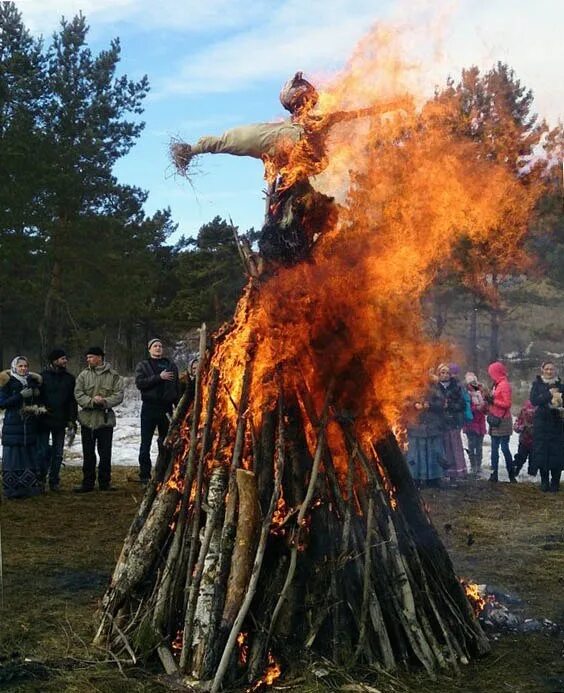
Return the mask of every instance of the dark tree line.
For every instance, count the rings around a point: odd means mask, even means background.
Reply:
[[[113,173],[114,164],[129,152],[143,130],[142,105],[149,88],[147,77],[135,82],[118,74],[121,47],[118,38],[96,56],[87,45],[88,26],[82,14],[62,23],[48,45],[30,35],[14,3],[0,2],[0,366],[5,367],[14,351],[24,352],[40,360],[55,344],[79,351],[89,342],[101,342],[123,368],[130,368],[148,336],[156,334],[176,338],[205,319],[214,326],[230,316],[244,279],[231,226],[218,218],[203,227],[195,240],[182,240],[170,246],[170,236],[177,228],[167,208],[147,217],[143,209],[148,193],[134,186],[119,183]]]
[[[90,341],[105,345],[116,365],[129,370],[140,354],[147,338],[156,334],[173,341],[205,320],[212,329],[230,317],[244,281],[232,225],[217,217],[203,226],[195,236],[171,245],[171,235],[178,229],[167,208],[147,217],[143,208],[148,193],[134,186],[118,182],[113,173],[114,164],[132,148],[143,129],[142,106],[149,89],[147,77],[135,82],[118,73],[120,46],[118,38],[96,56],[87,44],[88,27],[82,14],[64,21],[48,43],[30,36],[14,3],[0,1],[0,367],[17,351],[40,360],[55,344],[79,353]],[[535,278],[545,275],[558,292],[564,288],[564,223],[562,188],[563,126],[551,130],[532,112],[533,96],[507,65],[499,63],[483,74],[475,66],[463,71],[459,80],[450,78],[427,107],[438,104],[449,131],[475,142],[477,154],[507,166],[523,179],[524,190],[544,186],[534,223],[526,230],[515,228],[510,245],[481,244],[463,237],[452,261],[444,268],[426,301],[430,331],[437,338],[447,331],[452,314],[468,314],[468,361],[478,368],[477,323],[487,317],[489,325],[488,361],[500,355],[500,327],[516,301],[531,301]],[[511,238],[513,219],[509,217],[502,238]],[[540,142],[548,154],[548,162],[537,157]]]

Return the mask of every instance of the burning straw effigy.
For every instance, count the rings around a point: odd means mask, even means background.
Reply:
[[[231,322],[208,339],[202,327],[195,401],[180,402],[149,486],[130,529],[100,608],[96,643],[133,660],[156,653],[168,673],[180,674],[194,687],[215,691],[237,685],[257,690],[316,656],[343,668],[391,672],[420,666],[431,676],[442,670],[454,670],[490,648],[419,496],[393,430],[400,430],[402,406],[407,394],[425,387],[427,370],[437,357],[437,347],[426,340],[417,305],[462,233],[487,241],[509,210],[514,221],[512,233],[525,225],[532,201],[508,171],[478,156],[471,142],[455,141],[435,103],[417,111],[408,97],[378,98],[367,89],[361,91],[368,104],[356,119],[330,118],[349,103],[353,87],[345,76],[330,91],[314,96],[305,88],[308,106],[291,114],[302,130],[300,152],[287,145],[264,157],[272,193],[261,255],[242,247],[250,279]],[[195,149],[183,144],[174,150],[180,169],[193,154]],[[325,176],[321,193],[311,177],[321,173]],[[379,74],[365,65],[364,74]]]

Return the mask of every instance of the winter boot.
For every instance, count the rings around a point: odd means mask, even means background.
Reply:
[[[550,484],[550,491],[553,492],[558,492],[559,490],[560,484],[560,480],[561,472],[557,472],[553,471],[551,476],[552,476]]]
[[[524,464],[524,460],[518,452],[514,457],[513,462],[513,474],[516,478],[518,476]]]
[[[492,482],[498,482],[498,474],[497,470],[496,470],[492,472],[489,478],[489,481]]]
[[[468,454],[470,465],[470,467],[472,475],[476,476],[476,471],[477,473],[476,466],[476,460],[475,455],[471,453],[468,450]]]
[[[541,491],[544,492],[548,492],[550,487],[549,484],[549,478],[548,471],[541,471]]]

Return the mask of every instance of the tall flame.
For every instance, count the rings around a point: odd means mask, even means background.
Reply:
[[[398,425],[407,396],[426,387],[429,369],[448,355],[446,346],[434,344],[426,337],[420,301],[446,266],[456,266],[456,248],[463,239],[480,248],[489,242],[500,257],[512,253],[523,237],[539,191],[532,185],[524,186],[511,168],[484,158],[473,141],[457,136],[452,129],[453,105],[446,100],[432,99],[418,108],[422,95],[406,91],[413,78],[413,65],[406,64],[394,48],[393,36],[379,27],[364,38],[348,66],[321,94],[315,117],[321,129],[330,121],[332,113],[371,108],[373,113],[328,128],[324,157],[307,169],[319,189],[339,200],[339,224],[322,232],[313,249],[311,261],[280,268],[258,287],[249,285],[237,308],[233,329],[215,351],[215,365],[221,364],[223,401],[219,405],[234,421],[249,349],[253,350],[253,374],[250,398],[252,420],[259,423],[263,412],[273,405],[279,386],[295,391],[305,383],[319,411],[329,382],[335,381],[334,407],[351,415],[359,434],[372,439],[381,431]],[[288,181],[302,175],[308,159],[299,148],[282,172]],[[341,472],[348,456],[344,450],[335,463]]]

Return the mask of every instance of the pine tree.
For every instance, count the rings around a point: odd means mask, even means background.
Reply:
[[[43,349],[67,337],[74,320],[68,293],[75,290],[69,268],[82,267],[94,259],[98,263],[104,255],[104,237],[110,227],[115,229],[115,223],[107,221],[110,215],[114,221],[128,216],[128,206],[136,208],[139,215],[139,201],[144,202],[143,194],[136,189],[119,187],[112,169],[117,160],[128,152],[145,125],[134,118],[142,112],[141,104],[149,89],[146,76],[136,83],[125,76],[115,77],[120,57],[120,44],[118,38],[112,41],[109,48],[94,56],[86,44],[88,29],[83,15],[79,15],[69,22],[64,20],[47,54],[47,66],[49,97],[46,110],[49,126],[49,160],[51,171],[46,201],[52,220],[43,230],[46,252],[47,288],[40,328]],[[90,288],[95,292],[99,285],[107,281],[106,270],[102,267]],[[88,300],[82,293],[79,299]],[[116,214],[116,207],[123,210]]]
[[[3,366],[5,348],[26,340],[35,327],[37,320],[35,309],[39,281],[33,260],[38,249],[37,229],[41,222],[42,212],[41,175],[41,158],[43,151],[42,115],[45,101],[45,64],[41,43],[30,36],[14,3],[3,1],[0,5],[0,246],[2,250],[0,254],[0,367]]]

